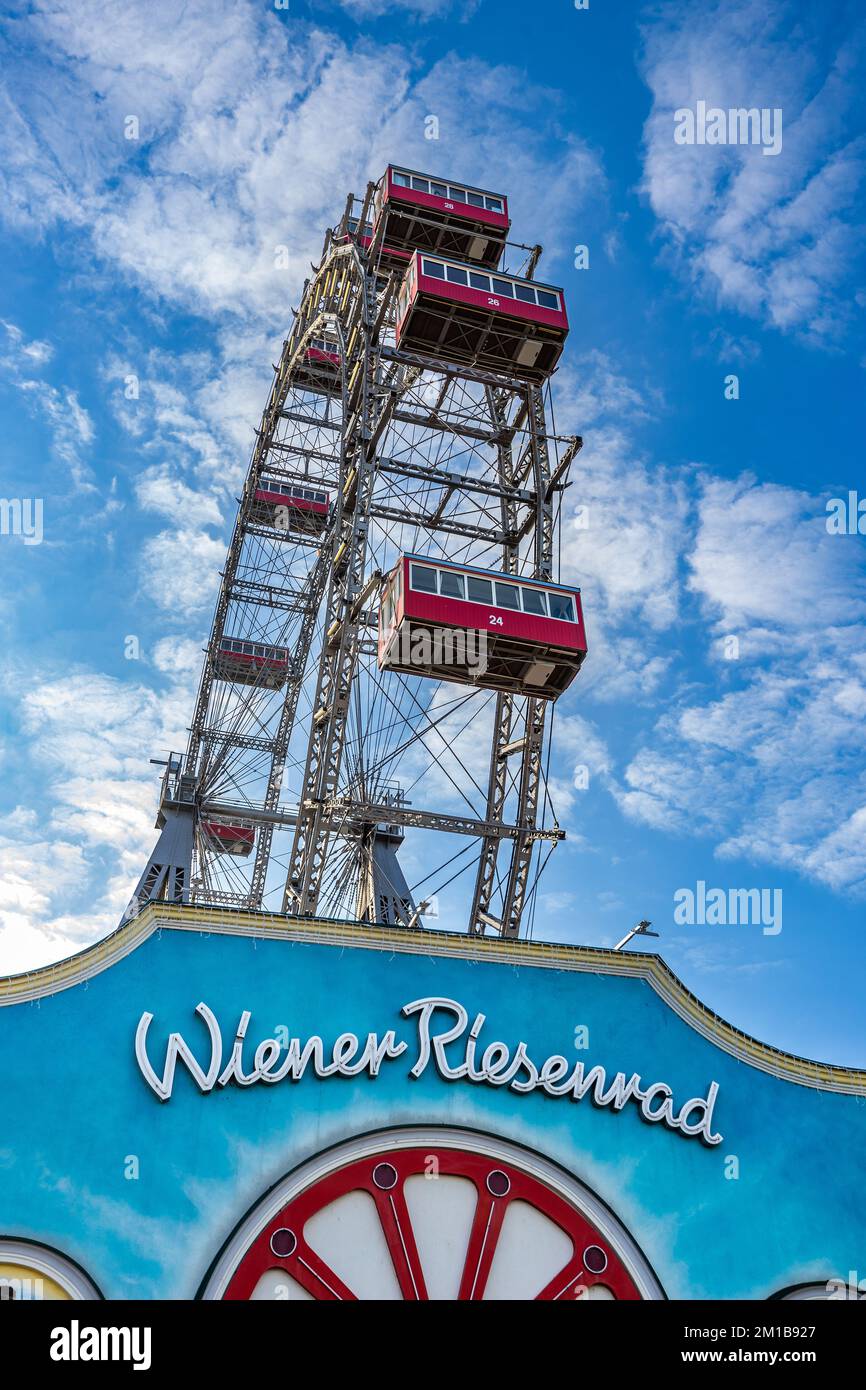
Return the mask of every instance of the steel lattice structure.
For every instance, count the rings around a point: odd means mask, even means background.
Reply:
[[[132,909],[153,897],[252,908],[281,905],[285,913],[417,924],[431,893],[453,891],[445,915],[473,932],[518,936],[545,853],[564,837],[550,806],[544,770],[549,702],[529,695],[470,688],[377,669],[375,637],[381,581],[400,553],[416,551],[517,576],[551,579],[555,573],[555,515],[580,438],[555,436],[547,426],[544,387],[512,374],[398,349],[393,330],[401,274],[383,264],[386,217],[366,243],[348,228],[367,225],[376,187],[370,184],[363,200],[349,200],[341,225],[327,233],[320,263],[305,285],[258,430],[221,581],[185,755],[169,756],[157,822],[163,833],[134,894]],[[316,534],[263,521],[254,500],[264,478],[326,491],[332,501],[326,527]],[[286,654],[285,679],[271,681],[264,669],[240,682],[225,678],[225,646],[250,642]],[[338,347],[339,374],[327,392],[317,389],[309,367],[310,345],[323,340]],[[228,854],[218,836],[222,825],[246,826],[250,853]],[[421,847],[421,832],[442,842],[436,855]],[[412,887],[400,859],[411,863]]]

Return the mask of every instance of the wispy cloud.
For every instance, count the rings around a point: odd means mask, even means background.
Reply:
[[[225,559],[225,543],[202,532],[183,527],[164,530],[144,544],[139,567],[142,588],[156,605],[168,614],[181,616],[183,620],[212,606],[219,584],[219,574]]]
[[[566,226],[576,207],[604,190],[599,161],[580,140],[556,135],[551,94],[529,83],[519,70],[448,55],[422,75],[407,52],[359,40],[353,48],[325,31],[282,22],[277,14],[245,2],[193,0],[180,11],[166,0],[156,0],[145,10],[103,5],[100,0],[37,4],[19,32],[30,36],[31,79],[6,90],[9,115],[0,147],[15,163],[15,198],[7,201],[10,214],[42,230],[61,219],[89,231],[98,254],[117,271],[170,302],[212,315],[234,314],[283,328],[291,301],[321,248],[324,227],[337,220],[347,188],[360,193],[394,155],[416,165],[433,163],[436,149],[426,137],[426,117],[435,113],[443,141],[459,137],[463,177],[486,182],[507,147],[511,189],[542,232]],[[544,135],[558,137],[558,159],[543,150]],[[42,119],[49,96],[49,84],[52,121]],[[51,69],[36,66],[37,53]],[[16,159],[23,143],[29,157]]]
[[[794,6],[786,0],[734,0],[697,7],[685,0],[669,0],[655,8],[644,29],[643,72],[654,102],[645,127],[643,188],[665,234],[670,255],[686,277],[712,303],[732,308],[784,331],[797,332],[823,344],[835,341],[853,321],[843,280],[862,255],[856,207],[866,168],[866,137],[854,131],[863,124],[862,69],[866,37],[863,25],[840,43],[830,8]],[[695,108],[699,100],[709,108],[781,110],[783,147],[777,157],[765,158],[757,145],[674,143],[674,112]]]
[[[721,857],[742,856],[782,865],[839,889],[866,890],[866,845],[862,833],[866,803],[866,757],[860,732],[866,707],[866,657],[862,650],[862,624],[866,602],[866,565],[860,549],[826,533],[822,500],[782,486],[704,478],[697,502],[697,527],[688,544],[689,588],[700,597],[707,625],[705,635],[713,679],[705,694],[685,690],[630,761],[617,796],[626,815],[660,829],[711,836]],[[733,641],[726,661],[723,634]]]
[[[159,643],[149,659],[166,674],[158,689],[83,670],[60,676],[19,671],[6,676],[18,700],[19,721],[14,750],[17,758],[25,757],[31,775],[44,782],[51,810],[43,820],[29,807],[20,807],[0,820],[0,973],[11,973],[69,954],[115,927],[152,845],[155,774],[148,761],[158,751],[181,746],[194,686],[189,650],[172,642]]]
[[[675,470],[656,465],[636,443],[640,426],[664,408],[655,387],[637,388],[606,354],[596,351],[574,358],[558,378],[554,397],[558,427],[585,435],[585,443],[572,469],[572,485],[564,496],[561,553],[563,577],[582,586],[592,656],[580,678],[582,692],[602,700],[646,697],[656,693],[670,665],[669,644],[663,636],[678,618],[681,605],[680,549],[690,504],[687,477]]]
[[[222,519],[216,499],[211,495],[194,490],[173,474],[166,463],[147,469],[134,483],[139,504],[146,510],[153,511],[171,519],[182,517],[187,525],[221,525]]]
[[[29,411],[47,424],[51,435],[54,455],[67,470],[75,488],[81,491],[95,491],[94,476],[89,456],[95,436],[95,428],[89,412],[82,406],[76,391],[67,386],[57,387],[46,380],[42,369],[49,365],[54,355],[52,345],[44,340],[28,340],[18,326],[1,319],[0,324],[5,331],[6,342],[0,353],[0,370],[10,384],[20,391]]]
[[[478,8],[481,0],[334,0],[338,5],[359,22],[389,14],[413,16],[425,20],[442,16],[452,11],[456,10],[465,16]]]
[[[585,725],[582,753],[557,712],[558,746],[565,760],[584,765],[610,790],[626,817],[661,833],[709,839],[720,857],[740,856],[790,868],[840,891],[866,891],[866,843],[861,834],[866,804],[866,754],[859,731],[866,709],[866,658],[861,647],[866,610],[866,558],[856,541],[827,534],[825,498],[747,475],[731,480],[692,466],[659,465],[636,441],[644,422],[666,407],[626,379],[605,356],[595,353],[573,363],[557,397],[557,421],[567,429],[585,427],[589,443],[577,458],[574,485],[565,495],[563,573],[582,585],[591,657],[564,706],[594,707],[627,700],[638,715],[624,739],[593,755]]]

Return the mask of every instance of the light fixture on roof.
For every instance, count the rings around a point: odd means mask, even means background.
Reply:
[[[613,949],[620,952],[636,935],[643,935],[658,938],[660,934],[649,930],[652,924],[649,920],[641,920]]]

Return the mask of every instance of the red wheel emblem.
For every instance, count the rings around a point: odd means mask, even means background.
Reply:
[[[548,1301],[604,1298],[637,1299],[642,1295],[608,1238],[578,1209],[547,1184],[518,1167],[474,1152],[436,1146],[395,1149],[352,1161],[316,1180],[288,1201],[256,1236],[229,1280],[224,1297],[232,1300],[293,1298],[323,1300],[391,1299],[432,1300],[534,1299]]]

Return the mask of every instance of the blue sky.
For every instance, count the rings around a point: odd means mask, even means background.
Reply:
[[[563,530],[563,573],[582,585],[592,655],[557,713],[560,806],[570,841],[550,861],[535,935],[610,945],[640,916],[654,919],[665,958],[699,996],[738,1025],[794,1052],[862,1064],[866,855],[864,536],[827,534],[826,501],[865,486],[863,317],[864,25],[857,3],[657,3],[545,0],[529,20],[523,3],[449,0],[291,0],[288,11],[231,0],[138,6],[55,0],[6,7],[2,27],[0,398],[3,428],[0,497],[43,499],[43,543],[0,535],[3,646],[0,820],[0,971],[23,969],[74,951],[115,924],[152,841],[156,786],[148,758],[182,745],[239,485],[290,311],[326,226],[390,159],[508,192],[517,239],[545,243],[540,277],[565,285],[573,330],[555,388],[556,427],[584,435]],[[673,112],[697,104],[782,109],[783,149],[769,158],[756,146],[677,146]],[[674,893],[697,884],[783,891],[783,930],[674,923]],[[589,269],[574,268],[575,246],[589,246]],[[739,376],[739,400],[724,398],[728,375]],[[577,765],[590,768],[585,791],[572,785]],[[275,267],[274,246],[289,246],[288,268]],[[429,114],[439,118],[439,140],[424,139]],[[123,138],[129,115],[139,119],[139,139]]]

